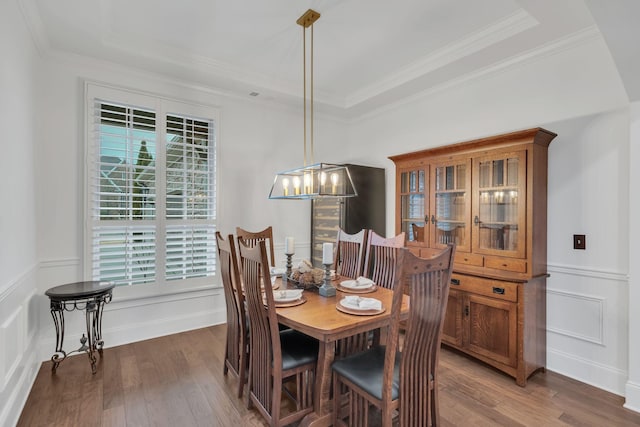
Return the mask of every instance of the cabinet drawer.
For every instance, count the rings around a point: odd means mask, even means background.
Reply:
[[[518,285],[515,283],[481,278],[457,274],[452,274],[452,280],[451,289],[457,289],[471,293],[508,301],[517,302],[517,289]]]
[[[484,261],[486,266],[484,267],[521,273],[527,273],[527,262],[524,260],[502,258],[500,257],[494,257],[486,256]]]
[[[460,252],[456,252],[454,262],[455,263],[466,265],[477,266],[482,267],[484,264],[484,256],[482,255],[468,253]]]

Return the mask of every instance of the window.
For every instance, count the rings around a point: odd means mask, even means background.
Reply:
[[[87,202],[87,257],[92,279],[132,285],[148,283],[203,283],[215,273],[215,240],[216,220],[215,161],[216,112],[212,109],[89,84],[87,88]]]

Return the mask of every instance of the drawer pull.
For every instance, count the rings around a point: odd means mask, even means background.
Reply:
[[[465,306],[465,308],[464,312],[465,316],[469,316],[469,306]]]
[[[504,295],[505,291],[504,288],[497,287],[493,287],[493,293],[497,294]]]
[[[458,279],[451,279],[451,284],[453,285],[457,285],[459,286],[460,284],[460,280]]]

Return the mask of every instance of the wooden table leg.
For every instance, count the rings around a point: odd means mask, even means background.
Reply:
[[[318,363],[316,369],[316,376],[314,394],[314,411],[303,419],[300,424],[301,427],[312,426],[316,427],[321,426],[330,426],[332,423],[332,403],[330,399],[332,371],[331,366],[334,360],[336,344],[335,341],[329,342],[321,342],[319,348]]]

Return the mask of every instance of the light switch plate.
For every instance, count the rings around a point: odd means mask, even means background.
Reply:
[[[586,237],[587,236],[583,235],[574,234],[573,237],[574,245],[574,249],[585,250],[586,248]]]

